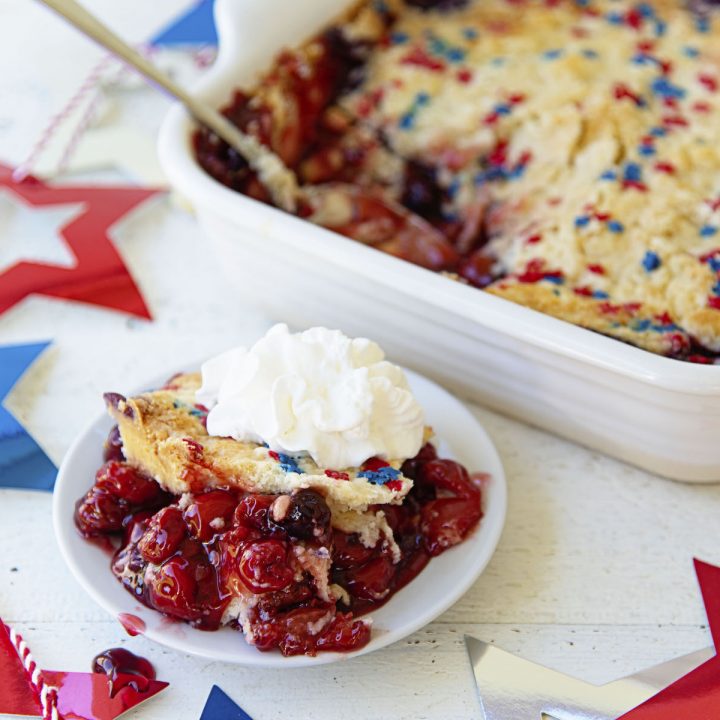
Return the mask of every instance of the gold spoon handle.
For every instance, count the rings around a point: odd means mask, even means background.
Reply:
[[[278,156],[252,136],[244,133],[208,104],[192,96],[141,54],[129,45],[75,0],[39,0],[63,17],[71,24],[113,54],[120,58],[154,84],[181,103],[197,121],[211,130],[242,155],[271,193],[275,204],[288,211],[294,212],[299,191],[296,177]]]

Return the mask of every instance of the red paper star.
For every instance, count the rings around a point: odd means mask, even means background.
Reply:
[[[168,683],[120,673],[111,680],[106,674],[54,671],[43,670],[38,673],[35,663],[19,636],[13,635],[11,629],[0,620],[0,715],[7,714],[34,717],[45,715],[40,697],[40,682],[56,697],[59,716],[64,720],[113,720],[130,709],[149,699],[166,688]]]
[[[12,168],[0,164],[0,187],[5,187],[29,204],[38,207],[83,202],[86,210],[62,229],[61,235],[76,257],[76,267],[69,268],[45,263],[20,261],[0,274],[0,314],[31,294],[35,293],[99,305],[144,318],[152,319],[144,300],[121,258],[108,236],[108,229],[136,206],[161,191],[126,187],[63,187],[49,186],[32,177],[16,184],[12,178]]]
[[[720,658],[717,653],[720,649],[720,568],[695,560],[695,567],[702,593],[710,628],[714,643],[716,655],[645,702],[622,716],[619,720],[717,720],[720,716]]]

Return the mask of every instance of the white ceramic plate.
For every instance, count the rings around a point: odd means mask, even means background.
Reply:
[[[492,442],[472,414],[453,396],[426,378],[408,371],[407,375],[414,392],[426,411],[428,423],[436,430],[440,455],[456,458],[474,472],[487,472],[489,476],[484,495],[484,517],[475,533],[460,545],[433,559],[421,574],[372,615],[373,631],[370,644],[355,653],[321,653],[315,657],[298,656],[285,658],[278,652],[262,653],[246,643],[239,632],[226,628],[216,632],[202,632],[182,623],[171,622],[161,614],[138,603],[111,574],[109,553],[82,538],[73,524],[74,504],[91,486],[95,472],[102,462],[102,445],[113,423],[108,416],[98,417],[76,440],[64,458],[56,482],[53,507],[55,531],[62,554],[76,578],[93,599],[116,618],[122,613],[134,615],[145,623],[145,637],[177,650],[221,661],[264,667],[296,667],[322,664],[345,659],[384,647],[411,634],[440,615],[461,597],[476,580],[488,563],[497,545],[506,516],[506,484],[502,465]],[[164,379],[147,386],[156,387],[163,384]]]

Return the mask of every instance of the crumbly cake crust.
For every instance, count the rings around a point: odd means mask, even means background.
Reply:
[[[400,461],[391,462],[388,473],[394,477],[388,484],[387,478],[359,468],[333,469],[320,468],[309,458],[279,456],[264,446],[232,439],[209,436],[204,424],[206,411],[195,404],[195,392],[200,386],[200,374],[192,373],[175,377],[165,388],[128,398],[111,394],[107,396],[109,412],[118,424],[123,443],[123,451],[128,462],[152,477],[166,490],[176,495],[217,487],[235,487],[252,493],[283,494],[302,488],[312,488],[321,491],[334,514],[365,512],[370,505],[400,504],[412,485],[412,481],[399,471]]]

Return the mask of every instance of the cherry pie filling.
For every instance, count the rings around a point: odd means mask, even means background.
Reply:
[[[370,508],[384,512],[400,551],[399,560],[387,542],[379,541],[375,547],[365,547],[356,533],[347,534],[331,527],[331,512],[322,494],[312,489],[299,490],[290,495],[251,494],[228,488],[217,488],[179,498],[164,492],[158,484],[124,461],[120,436],[114,427],[105,445],[105,462],[97,472],[94,485],[76,504],[75,523],[85,538],[109,537],[116,543],[111,568],[116,577],[139,602],[202,630],[216,630],[223,624],[225,612],[237,596],[250,597],[244,626],[253,645],[264,651],[278,648],[285,655],[358,650],[370,641],[370,625],[358,618],[383,604],[420,573],[430,560],[467,537],[482,518],[480,484],[458,462],[438,458],[434,447],[427,443],[416,457],[403,464],[403,473],[414,480],[414,486],[401,505]],[[320,591],[312,574],[297,559],[307,555],[331,560],[330,582],[344,589],[339,599]],[[367,463],[374,469],[385,464],[376,458]]]

